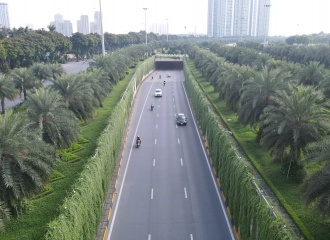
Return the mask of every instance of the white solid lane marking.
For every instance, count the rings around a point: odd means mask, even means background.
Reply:
[[[155,144],[157,144],[157,139],[155,139]]]
[[[193,240],[193,234],[190,234],[190,239]]]
[[[123,174],[122,183],[119,189],[117,200],[113,209],[113,216],[111,220],[108,225],[109,226],[109,230],[107,236],[107,240],[110,240],[111,238],[112,233],[119,205],[119,204],[121,197],[128,169],[129,164],[131,159],[131,155],[133,150],[133,147],[139,126],[139,125],[141,121],[143,111],[142,111],[139,116],[137,125],[135,130],[133,139],[132,140],[132,147],[131,147],[129,152],[126,166]],[[147,101],[147,97],[143,105],[143,109],[145,108]],[[152,88],[154,82],[153,82],[149,90],[148,95],[149,95]]]
[[[178,137],[178,144],[180,144],[180,139]]]
[[[203,151],[204,155],[204,159],[208,165],[209,171],[212,177],[214,187],[215,187],[218,197],[218,199],[221,205],[222,210],[224,214],[226,220],[227,226],[230,232],[231,238],[233,240],[235,240],[236,239],[233,232],[233,228],[231,227],[231,223],[228,216],[226,212],[225,204],[223,202],[221,198],[220,192],[213,174],[212,167],[211,169],[210,163],[207,156],[202,139],[199,133],[199,130],[195,121],[194,117],[192,118],[197,134],[198,132],[199,137],[199,141]],[[188,98],[188,97],[183,81],[182,84],[183,88],[186,98],[187,100]],[[190,104],[188,100],[187,102],[190,110],[191,115],[193,115],[192,109]]]
[[[151,234],[148,235],[148,240],[151,240]]]
[[[155,166],[156,162],[155,158],[154,160],[153,158],[153,166]]]
[[[185,197],[187,200],[187,191],[185,186],[184,191]]]
[[[153,199],[153,187],[151,190],[151,199]]]
[[[181,157],[180,162],[181,160],[181,166],[183,166],[183,161]]]

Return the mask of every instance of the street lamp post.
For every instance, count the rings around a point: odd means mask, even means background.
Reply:
[[[147,29],[146,25],[147,27],[146,18],[146,12],[148,8],[143,8],[144,11],[145,9],[145,36],[146,40],[145,44],[147,45]]]
[[[101,4],[101,0],[99,0],[100,12],[100,23],[101,27],[100,31],[101,31],[102,50],[102,54],[104,57],[105,53],[105,48],[104,37],[103,26],[102,11]]]
[[[170,19],[166,18],[168,19],[164,19],[167,21],[167,43],[168,41],[168,20]]]

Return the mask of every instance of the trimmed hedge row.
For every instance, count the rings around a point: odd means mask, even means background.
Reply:
[[[272,240],[294,239],[293,234],[289,231],[281,229],[285,225],[285,221],[280,217],[275,218],[271,213],[273,209],[260,199],[253,182],[255,180],[249,172],[253,172],[244,163],[237,158],[234,148],[231,144],[228,133],[222,126],[218,115],[209,110],[210,103],[194,78],[186,62],[184,64],[185,84],[200,126],[207,139],[211,156],[215,170],[221,181],[221,185],[223,192],[226,197],[226,202],[230,209],[236,226],[242,239],[274,239]]]
[[[126,122],[122,120],[128,119],[136,85],[140,83],[144,75],[154,68],[154,56],[145,61],[137,70],[129,84],[120,102],[118,103],[110,117],[108,125],[100,136],[95,155],[87,161],[86,165],[79,178],[73,187],[73,191],[68,195],[60,209],[60,213],[58,217],[48,225],[48,230],[44,239],[52,240],[67,239],[94,239],[102,213],[103,205],[105,199],[121,145]]]

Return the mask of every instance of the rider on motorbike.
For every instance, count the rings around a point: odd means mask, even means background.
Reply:
[[[163,83],[164,85],[164,87],[166,83],[165,79]]]
[[[141,144],[141,140],[140,136],[137,136],[136,142],[137,144]]]
[[[151,112],[153,110],[154,106],[153,102],[151,105]]]

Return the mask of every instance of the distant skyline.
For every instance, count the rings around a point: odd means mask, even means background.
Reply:
[[[138,32],[145,29],[145,12],[142,8],[149,8],[146,12],[147,16],[147,32],[150,28],[153,24],[166,24],[168,18],[169,34],[191,33],[207,34],[207,16],[208,0],[197,0],[193,1],[187,0],[129,0],[111,1],[101,0],[103,17],[104,31],[117,34],[125,34],[131,31]],[[286,36],[317,33],[321,32],[330,33],[330,0],[271,0],[270,19],[269,36],[279,35]],[[10,23],[11,28],[25,27],[29,26],[35,29],[46,28],[53,21],[55,14],[61,14],[65,20],[70,20],[73,25],[73,32],[77,32],[77,20],[79,20],[81,15],[88,15],[89,19],[93,19],[94,12],[99,10],[99,0],[0,0],[0,1],[8,4]]]

